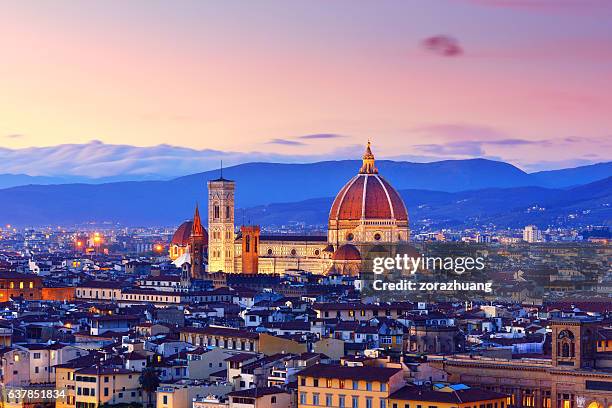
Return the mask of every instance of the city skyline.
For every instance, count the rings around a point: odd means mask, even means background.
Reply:
[[[379,157],[398,160],[427,161],[481,157],[506,161],[528,171],[568,167],[611,160],[609,108],[612,100],[605,86],[610,79],[612,29],[607,22],[612,10],[612,4],[603,1],[521,2],[467,1],[389,2],[356,6],[345,1],[331,4],[295,3],[289,8],[278,2],[264,2],[258,7],[242,8],[238,2],[221,4],[186,2],[179,8],[163,2],[132,3],[106,2],[84,6],[67,2],[2,4],[0,16],[0,42],[5,62],[0,69],[2,119],[0,127],[0,154],[5,161],[28,153],[26,148],[72,144],[95,145],[97,154],[116,145],[141,146],[171,145],[239,157],[239,162],[258,160],[291,162],[353,157],[369,137],[375,140]],[[143,152],[134,148],[132,157]]]

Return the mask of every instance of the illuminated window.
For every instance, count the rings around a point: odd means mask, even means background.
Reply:
[[[326,386],[327,388],[331,388],[332,386],[332,381],[331,379],[327,379],[326,382]]]
[[[17,354],[14,355],[14,360],[15,362],[19,362],[20,360],[20,356]]]
[[[29,288],[32,289],[34,288],[34,283],[33,282],[29,282]]]
[[[15,284],[14,282],[10,282],[10,289],[14,289],[15,288]]]
[[[19,288],[22,289],[24,288],[24,283],[22,280],[19,284]]]

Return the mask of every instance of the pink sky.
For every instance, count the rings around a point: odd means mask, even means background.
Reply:
[[[299,157],[345,151],[372,138],[379,157],[431,160],[445,158],[486,157],[507,160],[525,169],[554,168],[612,159],[612,2],[593,0],[489,0],[352,2],[348,1],[261,2],[141,1],[70,2],[49,1],[4,2],[0,8],[0,147],[13,149],[100,140],[106,143],[145,146],[163,144],[238,152],[269,152]],[[341,137],[299,137],[324,134]]]

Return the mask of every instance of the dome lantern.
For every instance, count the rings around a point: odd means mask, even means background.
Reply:
[[[363,163],[360,169],[359,174],[377,174],[378,170],[375,166],[375,158],[371,150],[371,143],[372,142],[368,141],[367,146],[365,152],[363,156]]]

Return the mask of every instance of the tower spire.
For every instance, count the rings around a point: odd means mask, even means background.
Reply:
[[[196,202],[196,206],[193,220],[192,227],[191,235],[194,236],[203,236],[204,234],[204,230],[202,225],[200,216],[199,211],[198,205]]]
[[[363,163],[360,169],[359,174],[377,174],[378,170],[375,166],[375,158],[371,150],[371,144],[370,140],[368,140],[366,149],[362,159],[363,159]]]

